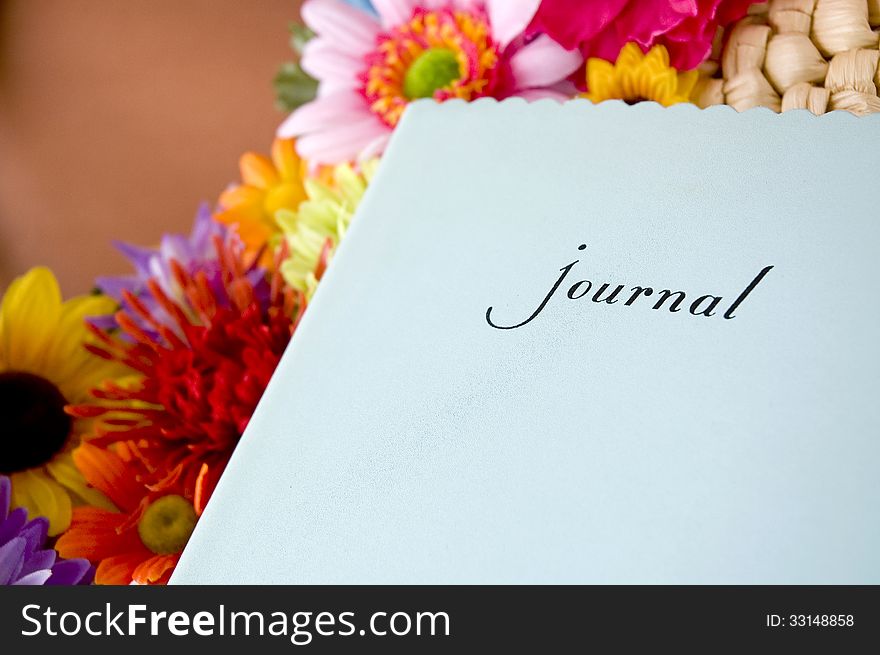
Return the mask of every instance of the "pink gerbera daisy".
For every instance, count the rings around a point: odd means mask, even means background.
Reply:
[[[379,154],[409,102],[419,98],[472,100],[481,97],[571,97],[564,80],[584,62],[579,52],[567,50],[545,34],[526,40],[524,32],[536,13],[541,0],[373,0],[378,16],[351,7],[338,0],[307,0],[302,9],[303,20],[318,35],[305,48],[301,66],[320,82],[317,99],[294,112],[277,131],[282,138],[296,137],[299,154],[314,163],[331,164],[356,158],[364,149]]]

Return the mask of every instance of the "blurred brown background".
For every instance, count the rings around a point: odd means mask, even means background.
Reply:
[[[31,266],[44,263],[54,269],[66,294],[88,291],[95,276],[129,271],[109,242],[116,239],[155,245],[164,231],[187,231],[198,203],[203,199],[213,202],[226,184],[237,179],[237,159],[246,150],[268,151],[275,128],[284,116],[275,109],[271,81],[280,63],[290,58],[287,25],[298,17],[298,0],[0,0],[0,289]]]

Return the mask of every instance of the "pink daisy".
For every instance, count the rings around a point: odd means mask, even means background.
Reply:
[[[378,16],[351,7],[338,0],[308,0],[302,7],[303,20],[318,36],[306,45],[301,67],[320,82],[317,99],[295,111],[277,130],[280,138],[297,138],[298,153],[314,163],[329,164],[355,159],[364,149],[379,155],[410,100],[431,97],[439,101],[455,98],[470,100],[482,97],[504,98],[509,96],[570,98],[571,92],[564,80],[584,62],[579,52],[566,49],[544,34],[526,40],[524,32],[536,13],[541,0],[373,0]]]

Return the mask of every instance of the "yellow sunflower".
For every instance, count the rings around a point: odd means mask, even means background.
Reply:
[[[636,43],[628,43],[620,51],[617,61],[613,64],[602,59],[590,58],[587,63],[587,92],[581,95],[596,103],[611,99],[619,99],[631,104],[642,101],[654,101],[664,106],[688,102],[699,77],[698,70],[680,72],[671,66],[668,53],[663,45],[655,45],[645,55]]]
[[[275,220],[275,214],[280,209],[296,210],[300,202],[307,198],[303,182],[307,169],[306,164],[297,155],[292,139],[275,139],[270,157],[252,152],[244,153],[239,162],[242,184],[233,186],[222,193],[219,199],[219,210],[215,217],[218,222],[235,227],[249,255],[254,255],[262,250],[261,264],[267,267],[271,266],[273,258],[272,249],[280,239],[280,229]]]
[[[12,478],[12,505],[26,508],[31,517],[44,516],[49,519],[49,535],[57,535],[69,527],[73,504],[85,503],[102,507],[113,508],[102,495],[88,486],[74,465],[71,454],[85,426],[65,413],[66,404],[87,402],[89,390],[118,373],[116,365],[88,353],[83,346],[89,337],[83,320],[87,317],[106,314],[114,309],[114,302],[103,296],[81,296],[63,302],[58,284],[51,271],[39,266],[12,282],[0,303],[0,472]]]
[[[301,290],[311,299],[317,284],[336,248],[349,226],[355,211],[378,165],[378,158],[359,165],[358,171],[348,164],[340,164],[319,179],[310,177],[305,183],[308,199],[301,203],[296,211],[281,210],[276,213],[276,220],[284,234],[290,254],[280,267],[284,279],[291,287]]]

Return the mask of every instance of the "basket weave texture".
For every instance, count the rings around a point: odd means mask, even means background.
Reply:
[[[701,105],[728,104],[740,111],[761,105],[778,112],[805,108],[818,115],[833,110],[846,110],[858,115],[880,112],[880,66],[880,0],[771,0],[766,4],[754,5],[750,15],[740,21],[728,32],[720,57],[720,71],[705,70],[717,76],[701,83],[697,103]]]

